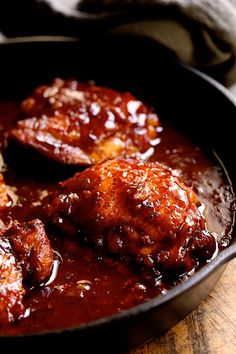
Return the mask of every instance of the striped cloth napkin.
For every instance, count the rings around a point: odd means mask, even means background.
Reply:
[[[22,1],[16,0],[1,1],[0,8],[0,31],[7,36],[16,36],[42,34],[83,36],[99,36],[106,32],[117,33],[133,33],[144,36],[151,37],[174,52],[179,59],[184,62],[204,70],[209,68],[229,75],[235,71],[236,43],[236,0],[26,0]]]

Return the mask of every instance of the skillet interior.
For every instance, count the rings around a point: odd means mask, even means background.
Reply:
[[[59,40],[38,41],[30,40],[24,42],[4,44],[0,46],[1,67],[0,72],[1,81],[0,94],[1,99],[8,98],[22,98],[36,85],[50,80],[57,76],[66,77],[77,77],[82,80],[94,79],[96,83],[120,89],[127,89],[137,96],[154,106],[162,118],[170,120],[194,139],[199,144],[214,149],[223,161],[234,185],[236,176],[233,164],[234,159],[232,146],[234,135],[232,127],[232,121],[236,114],[236,107],[224,89],[218,84],[209,78],[175,62],[169,53],[160,52],[152,42],[133,38],[117,38],[112,40],[108,38],[100,42],[84,42],[63,39]],[[120,314],[69,330],[32,336],[23,336],[11,338],[0,338],[0,344],[14,347],[19,344],[26,344],[29,349],[31,343],[47,344],[51,342],[58,349],[65,340],[73,341],[75,346],[86,352],[93,348],[111,351],[118,350],[136,345],[169,328],[181,319],[206,297],[222,273],[226,262],[236,254],[235,239],[231,246],[220,254],[213,262],[205,267],[189,280],[170,291],[166,296],[161,296],[135,308]]]

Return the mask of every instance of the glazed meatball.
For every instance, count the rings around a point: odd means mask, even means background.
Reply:
[[[0,325],[9,322],[20,319],[24,314],[25,309],[22,301],[26,291],[25,283],[36,285],[47,281],[51,274],[53,263],[53,252],[49,241],[44,230],[44,227],[41,221],[36,219],[32,221],[21,223],[15,222],[9,230],[1,231],[0,240]]]
[[[96,86],[92,83],[80,83],[74,80],[67,80],[55,79],[51,85],[37,87],[32,95],[22,103],[22,109],[27,119],[18,121],[16,127],[9,132],[9,137],[25,145],[33,148],[48,158],[58,161],[64,164],[77,165],[92,165],[117,156],[130,157],[139,157],[148,158],[153,152],[153,148],[159,141],[158,130],[160,130],[158,117],[153,110],[129,93],[120,93],[111,89]]]
[[[217,250],[215,235],[207,231],[205,220],[200,211],[196,195],[193,190],[184,184],[174,171],[160,163],[143,162],[122,160],[111,160],[90,168],[61,183],[58,193],[48,199],[45,205],[46,214],[50,221],[65,232],[82,237],[94,245],[120,257],[131,260],[142,267],[155,269],[158,274],[170,276],[185,274],[197,267],[200,261],[211,259]]]

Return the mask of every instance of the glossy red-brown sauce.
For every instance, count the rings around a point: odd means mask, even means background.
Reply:
[[[118,156],[138,158],[144,154],[149,155],[153,152],[153,148],[158,142],[159,119],[152,109],[141,102],[128,92],[120,93],[108,88],[97,86],[92,82],[82,83],[75,80],[64,80],[57,78],[48,86],[39,86],[33,92],[22,104],[22,112],[25,119],[18,121],[16,128],[9,132],[10,138],[18,141],[22,144],[33,147],[42,154],[51,159],[67,165],[89,165],[101,162]]]
[[[95,86],[93,82],[83,83],[73,80],[67,80],[55,79],[51,86],[41,86],[35,89],[34,94],[25,100],[22,105],[22,109],[27,117],[38,117],[42,115],[46,115],[47,119],[57,112],[56,116],[60,116],[60,123],[57,119],[50,128],[66,142],[69,140],[86,151],[90,151],[93,149],[95,142],[99,141],[103,135],[112,136],[117,131],[126,131],[125,137],[126,145],[130,138],[142,153],[150,147],[149,143],[156,144],[151,138],[156,138],[156,128],[159,124],[158,118],[151,108],[148,107],[134,97],[131,93],[127,92],[121,94],[111,89],[98,86]],[[78,134],[78,125],[80,128],[80,134]],[[130,117],[130,119],[125,119],[125,117]],[[98,118],[95,121],[94,117]],[[145,135],[142,131],[145,130]]]
[[[48,236],[60,262],[56,278],[53,283],[37,289],[32,289],[25,298],[24,302],[26,310],[24,319],[0,329],[0,335],[12,335],[39,332],[79,325],[110,315],[144,302],[160,294],[165,294],[174,284],[166,284],[151,282],[144,282],[141,274],[136,270],[120,260],[99,253],[71,238],[62,237],[49,231]],[[199,198],[206,206],[205,213],[209,230],[214,231],[219,235],[220,247],[226,247],[230,241],[228,234],[232,226],[232,215],[231,210],[233,199],[231,188],[226,180],[222,169],[216,160],[209,160],[200,148],[191,143],[186,136],[162,122],[163,130],[161,134],[161,141],[151,159],[163,162],[175,169],[180,170],[183,178],[186,183],[194,188]],[[21,154],[20,149],[15,149],[10,155],[3,153],[7,166],[2,165],[3,172],[9,195],[13,205],[4,211],[0,211],[0,219],[7,224],[11,219],[26,220],[41,216],[41,200],[49,193],[57,188],[57,182],[71,176],[72,172],[66,171],[66,167],[48,168],[50,164],[45,168],[39,168],[37,159],[32,159],[27,163],[26,156]],[[0,124],[1,150],[5,152],[4,132],[13,126],[19,115],[19,104],[12,102],[1,102],[0,107]]]

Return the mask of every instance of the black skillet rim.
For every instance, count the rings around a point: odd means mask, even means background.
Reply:
[[[6,336],[4,335],[0,337],[5,339],[24,338],[29,338],[54,335],[68,333],[76,331],[80,332],[87,329],[99,327],[104,324],[108,324],[112,322],[116,322],[137,316],[141,314],[154,309],[170,301],[182,293],[195,286],[196,286],[218,269],[227,263],[236,256],[236,242],[219,253],[214,260],[204,266],[199,270],[190,278],[167,292],[167,294],[158,296],[144,303],[110,316],[96,320],[77,326],[63,328],[51,331],[35,332],[28,334],[13,335]],[[180,67],[187,72],[192,73],[203,81],[207,82],[211,86],[222,94],[227,99],[228,104],[232,105],[236,112],[236,99],[224,86],[214,79],[206,74],[188,65],[181,63],[177,60],[173,58],[171,65],[179,66]],[[31,37],[16,37],[3,40],[0,44],[1,47],[14,45],[15,44],[26,43],[30,44],[33,43],[56,42],[61,43],[76,42],[80,43],[81,39],[75,37],[61,36],[33,36]],[[233,218],[232,233],[234,232],[233,228],[235,228],[236,208],[233,211]],[[233,187],[226,170],[226,176],[234,193]],[[223,163],[219,159],[223,169],[224,167]]]

